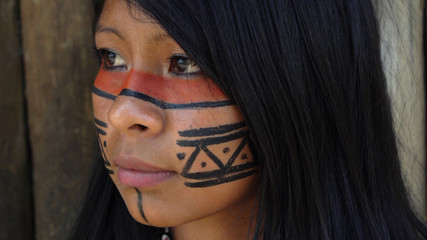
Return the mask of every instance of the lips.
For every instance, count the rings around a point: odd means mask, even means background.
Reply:
[[[114,162],[118,167],[118,178],[120,182],[124,185],[140,188],[154,186],[167,181],[174,177],[177,173],[173,171],[169,171],[161,168],[150,165],[139,159],[130,157],[119,157],[114,160]]]

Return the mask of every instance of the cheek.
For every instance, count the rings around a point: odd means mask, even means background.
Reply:
[[[94,111],[95,125],[98,137],[99,148],[107,170],[110,175],[115,175],[109,153],[112,148],[115,144],[111,140],[111,135],[112,129],[111,125],[108,120],[107,115],[110,108],[112,104],[112,100],[100,97],[92,93],[93,107]]]
[[[106,98],[98,96],[100,95],[92,94],[92,100],[94,113],[94,117],[101,120],[106,121],[107,121],[107,118],[108,112],[111,107],[113,103],[113,100]]]
[[[257,175],[253,175],[247,178],[225,184],[204,188],[188,188],[182,184],[174,186],[173,188],[164,188],[160,191],[142,191],[143,201],[144,215],[149,221],[149,225],[160,227],[168,227],[180,225],[205,219],[218,220],[218,218],[224,218],[224,223],[227,221],[233,221],[237,218],[245,218],[249,219],[253,214],[252,210],[256,200],[255,187],[257,183]],[[132,189],[118,187],[120,192],[132,217],[137,221],[141,223],[147,224],[144,220],[139,209],[137,199],[138,197]]]
[[[192,129],[179,132],[180,137],[177,141],[177,149],[183,151],[176,154],[183,159],[180,159],[185,162],[181,175],[187,179],[185,186],[193,188],[201,188],[214,186],[242,179],[252,175],[256,172],[255,167],[256,165],[253,159],[249,146],[249,132],[243,121],[235,123],[206,128]]]
[[[159,193],[145,192],[145,197],[146,214],[150,220],[150,224],[163,223],[170,226],[220,214],[227,216],[239,216],[242,212],[247,213],[247,209],[252,209],[255,201],[255,192],[257,184],[257,166],[253,158],[249,145],[249,133],[242,116],[235,106],[218,109],[202,110],[195,112],[171,112],[169,116],[171,122],[176,121],[180,123],[172,125],[179,128],[167,131],[176,133],[174,140],[175,145],[168,148],[175,162],[180,162],[181,180],[179,185],[164,189]]]

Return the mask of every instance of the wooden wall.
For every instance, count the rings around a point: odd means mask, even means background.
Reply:
[[[95,141],[91,103],[91,88],[97,67],[95,60],[91,53],[91,32],[92,14],[91,1],[85,0],[62,0],[58,1],[44,0],[21,0],[20,4],[22,28],[22,47],[24,54],[25,76],[29,134],[32,156],[34,203],[34,215],[36,239],[65,239],[76,213],[76,209],[85,188],[82,176],[87,175],[90,164],[94,159]]]
[[[97,63],[91,52],[92,43],[91,34],[92,12],[91,1],[83,0],[66,1],[36,0],[0,0],[0,117],[0,188],[2,192],[0,196],[0,239],[66,239],[77,212],[80,201],[86,189],[86,182],[90,167],[94,160],[96,150],[95,131],[93,125],[91,98],[91,86],[97,70]]]
[[[0,227],[0,239],[31,239],[33,234],[32,207],[31,180],[30,176],[31,170],[29,158],[29,146],[27,142],[27,134],[24,92],[24,80],[22,59],[20,54],[21,50],[20,42],[19,19],[19,10],[17,1],[13,0],[1,0],[0,5],[0,119]]]
[[[91,34],[92,5],[89,0],[0,0],[0,203],[0,239],[35,239],[39,240],[66,239],[78,210],[81,198],[84,194],[90,168],[94,159],[96,145],[90,96],[92,83],[98,66],[91,52],[92,43]],[[391,86],[390,90],[395,98],[397,128],[403,143],[402,152],[404,159],[405,172],[409,183],[414,189],[414,198],[421,215],[425,214],[425,142],[424,138],[425,126],[423,79],[423,59],[421,41],[422,10],[424,6],[424,0],[394,0],[392,9],[406,9],[398,12],[398,25],[389,25],[387,18],[383,18],[382,26],[389,29],[382,34],[388,38],[396,39],[396,26],[402,30],[398,41],[384,42],[385,63]]]

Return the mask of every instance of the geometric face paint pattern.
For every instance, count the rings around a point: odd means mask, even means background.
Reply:
[[[184,183],[187,187],[198,188],[213,186],[237,180],[250,176],[256,172],[256,164],[252,159],[252,157],[248,158],[248,154],[241,151],[247,146],[247,151],[250,151],[249,142],[249,132],[245,127],[245,121],[239,123],[231,124],[215,127],[195,129],[180,131],[179,134],[183,139],[177,140],[177,145],[184,148],[192,148],[192,152],[188,158],[180,175],[190,180]],[[210,170],[204,171],[193,171],[193,169],[200,169],[199,163],[206,167],[207,162],[200,162],[199,158],[205,159],[207,154],[210,166],[214,166]],[[230,149],[227,144],[233,141],[238,142],[236,149]],[[216,145],[220,147],[215,148],[217,152],[213,152],[211,147]],[[177,154],[178,158],[184,158],[183,155]],[[220,155],[224,158],[226,155],[226,159],[220,159]],[[223,152],[218,152],[219,148]],[[239,160],[237,164],[236,158]]]
[[[108,127],[107,123],[95,118],[96,132],[97,130],[98,136],[98,141],[103,159],[104,159],[104,163],[106,167],[108,174],[114,174],[114,172],[111,168],[110,170],[111,164],[106,155],[105,152],[104,148],[108,147],[107,146],[107,142],[106,141],[102,142],[101,139],[100,135],[106,136],[107,133],[102,129],[104,129],[108,128]]]
[[[104,163],[106,167],[108,174],[113,175],[115,171],[111,169],[111,164],[106,155],[105,152],[104,148],[108,147],[107,146],[107,142],[106,141],[102,142],[100,136],[101,135],[106,136],[107,133],[101,128],[108,128],[108,124],[104,122],[96,118],[95,117],[96,130],[98,134],[98,141],[103,159],[104,159]],[[136,190],[138,197],[138,206],[140,214],[145,221],[149,222],[144,213],[142,203],[142,195],[140,191],[136,188],[134,189]]]

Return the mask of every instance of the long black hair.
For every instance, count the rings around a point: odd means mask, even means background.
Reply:
[[[259,210],[255,222],[253,239],[277,240],[288,239],[427,239],[427,229],[412,210],[402,178],[385,79],[380,56],[380,38],[375,10],[372,1],[348,0],[185,0],[128,0],[130,7],[136,7],[156,20],[195,61],[207,75],[213,79],[237,105],[243,114],[252,135],[257,159],[260,163]],[[74,239],[153,239],[158,233],[158,229],[137,224],[129,215],[115,187],[103,169],[102,161],[98,161],[97,170],[74,234]],[[103,1],[95,1],[96,21],[102,9]]]

